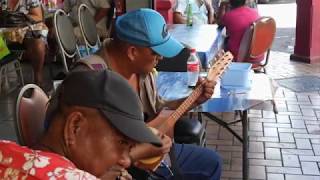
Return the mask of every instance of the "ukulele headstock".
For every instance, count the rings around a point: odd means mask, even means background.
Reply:
[[[230,63],[232,62],[233,58],[233,56],[230,51],[226,52],[225,52],[220,55],[217,56],[216,59],[211,67],[208,72],[207,79],[212,81],[216,81],[225,71]]]

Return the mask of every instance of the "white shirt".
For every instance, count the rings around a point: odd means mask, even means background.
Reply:
[[[187,6],[189,2],[191,5],[192,12],[193,16],[193,24],[208,24],[208,11],[205,5],[204,0],[176,0],[176,5],[174,9],[175,12],[178,12],[182,14],[182,16],[186,18],[187,16]]]
[[[78,24],[78,17],[77,13],[78,7],[82,4],[86,4],[89,8],[90,11],[93,15],[94,16],[99,9],[102,8],[110,8],[110,4],[109,1],[111,0],[65,0],[64,3],[64,8],[66,12],[69,12],[70,16],[75,23]],[[101,19],[96,25],[98,33],[101,36],[106,36],[107,32],[106,26],[107,18],[108,17],[105,17]]]

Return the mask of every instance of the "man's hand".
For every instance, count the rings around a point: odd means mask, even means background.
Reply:
[[[200,78],[199,79],[197,83],[197,87],[198,85],[202,85],[204,86],[203,91],[202,93],[193,106],[195,106],[194,107],[203,103],[209,99],[210,99],[214,92],[214,87],[215,89],[216,82],[207,80],[208,79]],[[216,62],[218,59],[222,58],[225,52],[222,50],[220,50],[217,54],[212,61],[212,62]]]
[[[105,172],[105,174],[103,174],[100,178],[100,179],[105,180],[115,179],[118,180],[132,180],[132,176],[127,172],[127,170],[120,166],[116,166],[118,165],[111,167],[110,169]]]
[[[167,121],[170,116],[174,111],[175,110],[164,109],[160,111],[156,117],[147,123],[148,125],[149,126],[159,130],[160,131],[166,134],[167,135],[171,136],[170,132],[162,129],[163,128],[162,126],[165,122],[166,121]]]
[[[202,85],[203,85],[203,91],[199,98],[197,100],[194,105],[196,106],[201,104],[208,100],[209,99],[210,99],[213,94],[215,85],[216,85],[216,82],[207,80],[208,79],[200,78],[199,79],[197,83],[197,86]]]
[[[132,150],[131,149],[130,155],[135,166],[140,168],[144,168],[142,164],[138,162],[140,161],[138,160],[145,159],[159,156],[163,156],[169,152],[172,145],[172,141],[170,137],[163,134],[159,132],[158,136],[159,136],[163,145],[162,147],[157,147],[150,144],[145,143],[136,145]]]

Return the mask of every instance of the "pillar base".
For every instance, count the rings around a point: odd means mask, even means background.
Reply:
[[[307,56],[303,56],[295,54],[291,54],[290,56],[290,60],[301,62],[312,64],[315,63],[320,63],[320,56],[312,56],[314,57]]]

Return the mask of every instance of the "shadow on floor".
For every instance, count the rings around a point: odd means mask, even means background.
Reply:
[[[294,52],[295,36],[295,28],[277,28],[275,37],[271,50],[281,52],[292,54]]]

